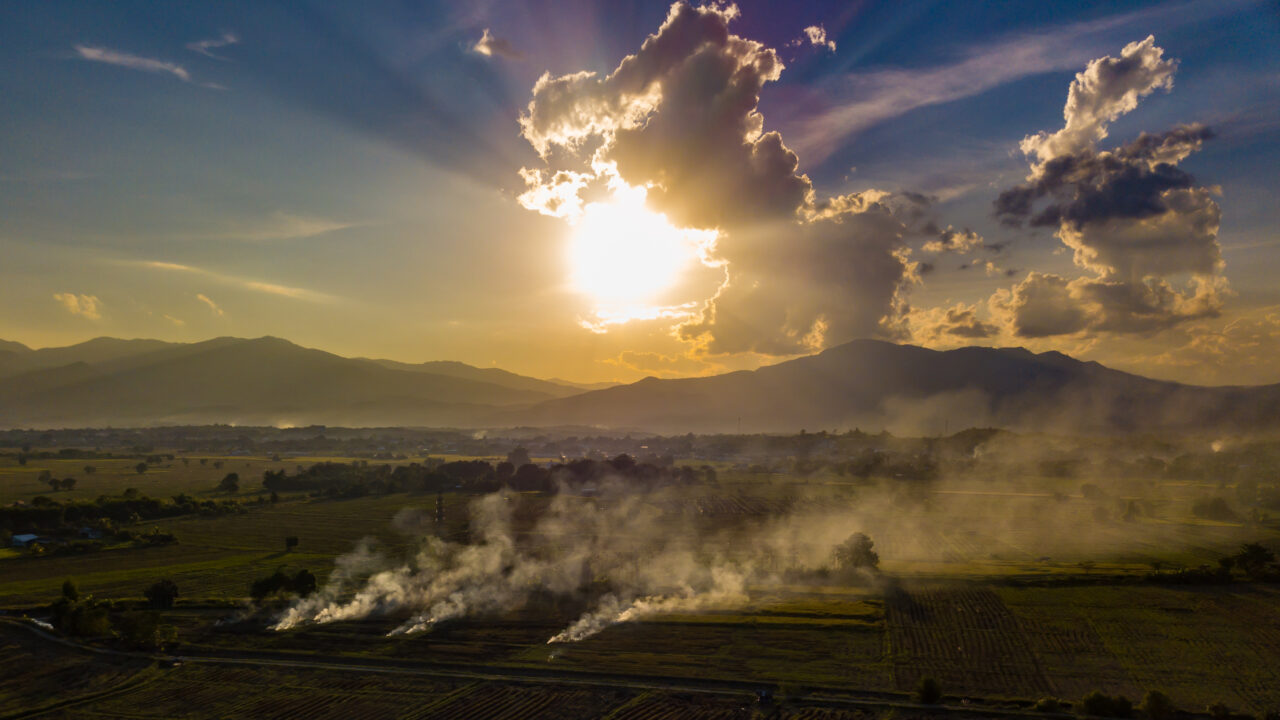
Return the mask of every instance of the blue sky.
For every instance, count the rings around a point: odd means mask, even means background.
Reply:
[[[64,344],[102,335],[193,341],[219,335],[276,335],[345,354],[414,360],[449,359],[584,380],[704,373],[771,362],[796,350],[759,339],[730,344],[704,316],[702,340],[672,328],[693,321],[725,277],[746,277],[751,260],[731,249],[744,230],[721,226],[721,264],[692,268],[663,303],[603,328],[598,301],[568,284],[565,252],[571,224],[521,206],[521,168],[549,169],[519,125],[539,77],[611,72],[662,27],[672,10],[667,2],[289,3],[11,3],[0,5],[0,303],[0,337],[37,346]],[[863,334],[942,347],[967,342],[1061,350],[1145,373],[1192,382],[1280,382],[1280,368],[1258,346],[1280,345],[1280,247],[1276,169],[1280,164],[1280,16],[1273,4],[1244,2],[1102,3],[740,3],[729,32],[773,50],[786,69],[763,85],[755,111],[795,154],[818,199],[870,191],[929,195],[934,224],[974,230],[997,254],[923,253],[924,236],[911,228],[899,244],[933,269],[893,286],[911,307],[875,327],[843,322],[818,299],[804,307],[828,330],[813,350]],[[994,198],[1027,178],[1030,164],[1018,147],[1024,136],[1061,129],[1068,87],[1087,64],[1148,36],[1178,65],[1171,89],[1157,89],[1111,123],[1099,152],[1181,124],[1203,123],[1216,135],[1178,165],[1221,206],[1221,308],[1130,331],[1104,324],[1032,337],[992,309],[991,298],[1036,271],[1071,279],[1097,271],[1078,265],[1052,228],[1011,227],[993,215]],[[957,304],[972,309],[987,334],[975,338],[937,330],[936,314]],[[485,31],[497,42],[487,55],[476,48]],[[831,304],[863,302],[852,293],[828,298]],[[805,27],[826,32],[822,45],[808,39]]]

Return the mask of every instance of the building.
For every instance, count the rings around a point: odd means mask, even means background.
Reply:
[[[39,539],[37,535],[33,534],[21,534],[12,536],[11,541],[11,546],[26,548],[37,541]]]

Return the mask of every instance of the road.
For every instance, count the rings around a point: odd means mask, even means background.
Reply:
[[[629,676],[559,668],[540,669],[477,664],[440,666],[428,663],[329,656],[296,657],[290,654],[243,651],[214,652],[210,651],[167,654],[121,651],[79,643],[40,627],[30,620],[0,617],[2,625],[22,628],[49,642],[81,652],[166,663],[214,664],[247,667],[276,667],[364,673],[378,673],[485,682],[527,684],[535,683],[597,688],[703,694],[741,698],[753,697],[758,690],[769,687],[768,683],[664,676]],[[1026,709],[996,706],[979,698],[970,698],[961,704],[926,705],[905,700],[899,695],[866,691],[854,692],[833,688],[814,688],[794,701],[805,706],[881,710],[894,708],[957,716],[1049,718],[1080,718],[1073,714],[1036,712]],[[128,691],[130,687],[72,699],[60,707],[80,706]],[[6,716],[0,720],[15,720],[49,712],[53,708],[46,706],[38,710]]]

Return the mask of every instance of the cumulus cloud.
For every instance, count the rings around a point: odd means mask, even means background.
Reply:
[[[189,72],[182,66],[171,62],[143,57],[106,48],[81,45],[75,45],[77,56],[85,60],[113,65],[146,72],[171,75],[185,82],[193,82]]]
[[[705,260],[725,267],[725,282],[694,318],[679,327],[679,336],[713,353],[756,352],[776,355],[806,352],[867,334],[893,335],[905,309],[905,288],[919,278],[902,240],[907,231],[893,198],[877,190],[819,201],[809,178],[798,171],[799,160],[777,132],[767,132],[757,103],[762,88],[782,75],[783,64],[773,49],[730,33],[729,24],[739,13],[735,6],[696,7],[677,1],[660,28],[608,75],[586,72],[539,78],[521,122],[522,135],[546,161],[546,168],[524,169],[524,207],[562,218],[581,211],[583,194],[610,183],[647,189],[647,205],[679,227],[718,231],[715,247]]]
[[[938,231],[936,237],[926,242],[921,248],[923,252],[939,254],[950,252],[961,254],[965,254],[984,246],[984,240],[980,235],[970,229],[957,230],[948,224],[947,229]]]
[[[1064,110],[1065,126],[1053,133],[1042,132],[1025,138],[1021,144],[1022,151],[1044,163],[1058,157],[1092,150],[1097,142],[1107,137],[1108,123],[1136,108],[1139,100],[1158,89],[1170,90],[1178,61],[1163,59],[1163,50],[1155,45],[1154,36],[1132,43],[1124,47],[1119,58],[1108,56],[1091,61],[1083,72],[1078,73],[1071,85]]]
[[[1071,279],[1059,275],[1033,272],[1012,289],[999,291],[988,304],[1016,336],[1036,337],[1085,332],[1144,333],[1164,329],[1191,320],[1218,315],[1229,288],[1221,274],[1223,263],[1217,237],[1221,214],[1212,188],[1197,186],[1194,178],[1176,166],[1214,135],[1202,125],[1182,125],[1160,134],[1142,133],[1136,140],[1112,150],[1098,151],[1095,144],[1107,137],[1109,123],[1135,108],[1141,98],[1159,89],[1170,89],[1177,65],[1149,38],[1126,45],[1119,58],[1105,57],[1092,61],[1072,82],[1064,111],[1065,123],[1061,130],[1028,136],[1020,146],[1031,159],[1031,172],[1024,183],[1002,192],[995,202],[995,213],[1009,226],[1056,227],[1056,235],[1073,254],[1074,264],[1094,275]]]
[[[1217,316],[1221,313],[1224,297],[1229,292],[1224,278],[1203,276],[1193,278],[1188,289],[1181,289],[1160,278],[1148,278],[1138,282],[1092,277],[1069,279],[1059,275],[1032,271],[1024,280],[1010,289],[999,289],[989,300],[990,311],[1016,336],[1033,338],[1086,332],[1149,333],[1169,328],[1186,321]]]
[[[803,37],[792,43],[798,45],[806,42],[813,47],[822,47],[827,49],[831,52],[835,52],[837,48],[836,44],[833,40],[829,40],[825,29],[822,25],[814,25],[803,28]]]
[[[207,306],[212,314],[218,317],[224,317],[226,312],[214,301],[203,293],[198,293],[194,297]]]
[[[908,318],[912,337],[915,341],[933,345],[954,343],[959,344],[973,340],[993,337],[999,333],[999,327],[979,320],[977,306],[958,303],[949,307],[939,307],[912,311]]]
[[[96,296],[72,293],[54,293],[53,298],[72,315],[78,315],[90,320],[96,320],[101,319],[102,302]]]
[[[471,47],[474,52],[489,57],[497,56],[512,60],[522,60],[524,56],[518,51],[514,47],[508,40],[494,36],[489,29],[485,28],[480,39]]]
[[[210,58],[225,61],[230,59],[215,53],[212,50],[225,47],[239,43],[239,38],[234,33],[226,32],[218,37],[191,42],[186,45],[187,49]]]

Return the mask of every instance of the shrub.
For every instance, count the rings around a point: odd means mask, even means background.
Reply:
[[[1176,711],[1171,699],[1160,691],[1152,690],[1147,693],[1143,700],[1142,709],[1149,720],[1168,720],[1173,717]]]
[[[1097,691],[1095,691],[1083,699],[1081,705],[1081,712],[1086,715],[1120,718],[1129,718],[1132,714],[1132,702],[1123,696],[1118,695],[1114,697],[1109,696]]]
[[[1049,697],[1044,697],[1037,701],[1033,707],[1036,712],[1057,713],[1063,710],[1062,704],[1057,698]]]

